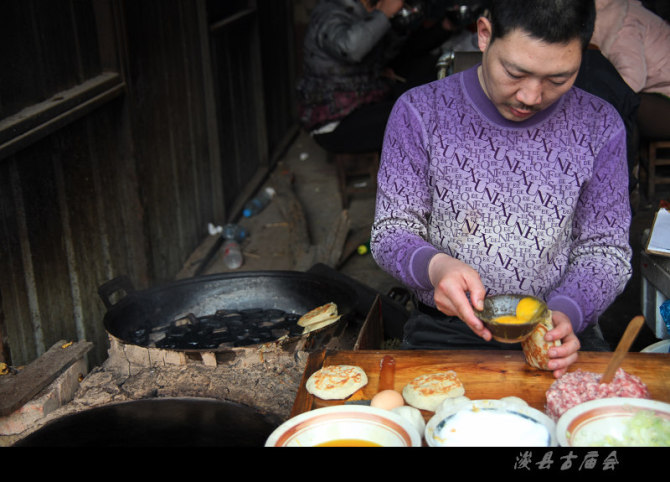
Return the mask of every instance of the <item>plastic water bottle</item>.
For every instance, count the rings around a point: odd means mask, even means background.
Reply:
[[[243,258],[242,253],[240,246],[237,241],[229,239],[224,242],[223,247],[223,260],[226,267],[230,269],[237,269],[241,266],[243,262]]]
[[[236,224],[229,223],[229,224],[224,225],[221,232],[221,236],[226,240],[233,240],[239,243],[244,240],[247,236],[247,232],[245,228]]]
[[[254,198],[249,201],[245,206],[242,214],[246,217],[250,217],[255,215],[262,211],[271,201],[275,194],[275,190],[271,187],[266,187]]]

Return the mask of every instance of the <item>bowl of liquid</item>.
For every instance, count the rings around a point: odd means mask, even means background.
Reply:
[[[483,311],[475,311],[476,316],[481,320],[492,335],[493,339],[505,343],[518,343],[526,339],[536,327],[549,313],[546,303],[532,296],[517,294],[501,294],[485,298]]]
[[[545,414],[527,405],[506,402],[505,400],[491,400],[485,399],[470,401],[450,409],[438,411],[426,424],[425,435],[426,444],[431,447],[548,447],[557,445],[554,422]]]
[[[279,426],[268,438],[265,447],[414,447],[421,446],[421,435],[410,421],[391,411],[363,405],[336,405],[308,411],[291,418]]]

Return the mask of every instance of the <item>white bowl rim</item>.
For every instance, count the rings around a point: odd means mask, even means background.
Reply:
[[[580,414],[587,412],[596,408],[614,406],[625,406],[627,405],[642,409],[650,409],[670,413],[670,404],[662,401],[642,398],[624,397],[610,397],[587,401],[570,408],[559,417],[556,427],[556,433],[559,445],[563,447],[570,447],[571,444],[567,435],[567,428],[573,419]]]
[[[316,416],[327,414],[340,413],[366,413],[375,415],[383,418],[387,418],[405,430],[411,441],[411,447],[418,447],[422,445],[421,435],[409,420],[389,410],[363,405],[335,405],[314,409],[297,415],[287,420],[277,427],[270,435],[266,441],[265,447],[274,447],[279,439],[285,431],[294,426]]]
[[[555,422],[543,412],[534,408],[529,405],[521,405],[504,401],[499,399],[481,399],[477,400],[472,400],[460,406],[454,410],[437,413],[428,421],[425,428],[424,437],[428,445],[434,447],[443,447],[434,443],[433,438],[434,430],[439,423],[446,418],[460,411],[479,408],[504,409],[511,412],[517,412],[523,415],[532,417],[545,426],[550,433],[551,446],[557,446],[557,440],[555,430]]]
[[[641,352],[646,353],[669,353],[670,343],[670,339],[665,339],[654,343],[642,349]],[[664,351],[657,351],[658,348],[664,348]]]

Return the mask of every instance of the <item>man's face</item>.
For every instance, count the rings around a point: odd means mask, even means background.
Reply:
[[[478,73],[480,82],[485,92],[504,118],[514,121],[523,121],[551,105],[572,87],[578,73],[582,56],[581,42],[577,38],[566,44],[545,42],[532,37],[523,31],[517,29],[500,38],[496,38],[494,42],[490,42],[491,26],[487,19],[480,18],[478,22],[478,36],[479,46],[483,53],[482,64]]]

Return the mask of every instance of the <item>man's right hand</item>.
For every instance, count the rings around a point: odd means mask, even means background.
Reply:
[[[435,290],[434,299],[437,309],[447,315],[456,316],[462,320],[479,336],[487,341],[491,340],[491,333],[484,326],[474,313],[474,309],[483,310],[483,302],[485,295],[485,289],[477,272],[470,266],[458,260],[443,253],[439,253],[432,258],[429,264],[429,277]]]

